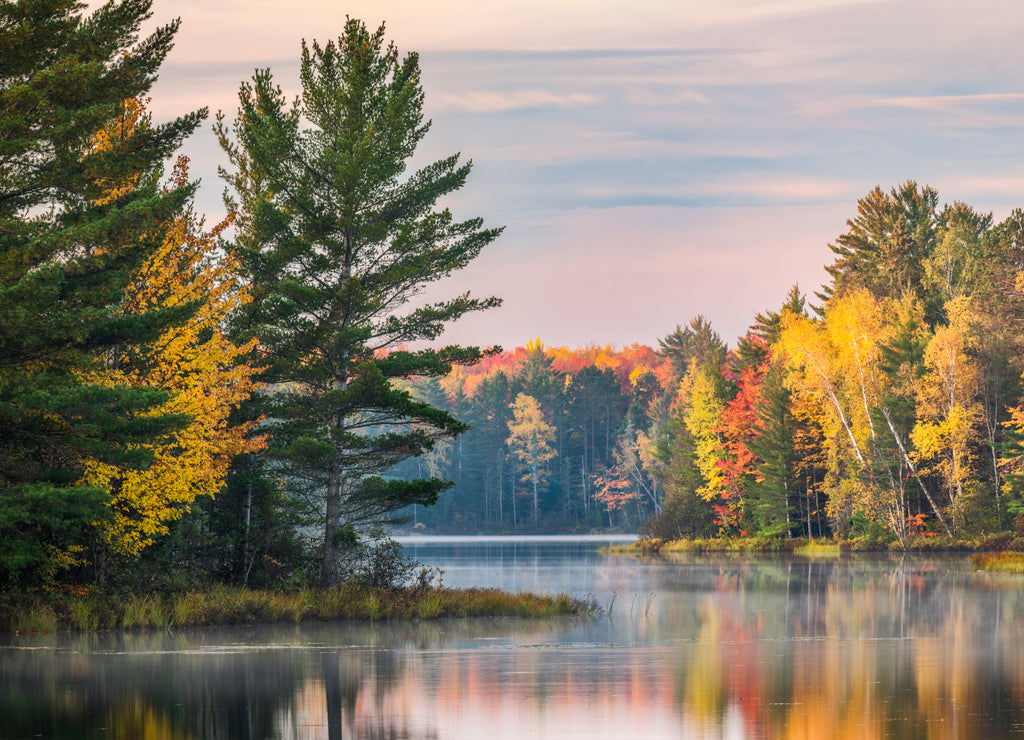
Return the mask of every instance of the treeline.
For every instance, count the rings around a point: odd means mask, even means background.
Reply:
[[[635,346],[622,355],[546,350],[538,343],[468,372],[459,369],[439,383],[418,383],[418,392],[446,403],[475,429],[418,464],[457,481],[433,513],[415,512],[423,523],[444,528],[552,528],[642,524],[644,533],[663,538],[721,536],[850,536],[902,543],[919,536],[969,537],[1021,528],[1024,505],[1019,474],[1024,417],[1021,350],[1024,343],[1024,212],[1017,210],[1001,223],[963,203],[940,205],[936,191],[909,181],[887,192],[878,187],[857,203],[857,214],[831,246],[830,283],[809,300],[795,286],[777,308],[755,316],[748,332],[730,350],[701,315],[660,340],[657,354]]]

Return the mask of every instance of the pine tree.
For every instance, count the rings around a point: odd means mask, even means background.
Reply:
[[[757,459],[756,467],[759,475],[748,486],[747,507],[754,525],[759,532],[776,534],[791,531],[793,502],[795,453],[793,435],[794,422],[790,407],[790,392],[784,383],[784,368],[781,363],[768,360],[763,370],[754,436],[748,443],[749,450]]]
[[[727,347],[702,314],[692,318],[685,328],[677,326],[674,331],[664,338],[659,340],[659,353],[670,361],[676,379],[681,381],[692,365],[709,366],[716,370],[725,362]]]
[[[392,384],[392,378],[446,374],[453,364],[476,362],[484,353],[476,347],[409,351],[401,347],[438,338],[447,323],[465,314],[497,306],[498,299],[477,300],[467,295],[409,308],[424,287],[467,265],[501,230],[483,228],[480,218],[457,223],[448,210],[433,210],[439,199],[463,186],[471,168],[454,154],[407,176],[406,165],[430,125],[423,121],[419,61],[415,52],[401,58],[393,45],[385,45],[383,25],[374,32],[350,18],[336,43],[302,45],[300,77],[303,95],[289,108],[268,70],[259,71],[240,91],[238,116],[231,131],[220,118],[216,130],[235,170],[225,175],[240,209],[238,251],[251,284],[253,301],[238,317],[239,330],[258,335],[266,380],[277,385],[269,406],[272,453],[289,481],[323,501],[324,532],[321,580],[329,585],[338,579],[339,546],[357,527],[377,521],[412,503],[431,504],[451,482],[434,479],[402,481],[381,477],[400,460],[429,451],[436,440],[455,436],[467,428],[449,414],[412,398]]]
[[[150,341],[195,310],[193,303],[127,315],[119,310],[128,284],[163,241],[163,226],[180,210],[192,191],[186,187],[164,191],[159,184],[159,166],[206,115],[203,110],[161,125],[141,127],[109,148],[93,147],[94,137],[124,114],[124,101],[143,96],[151,86],[179,25],[174,21],[138,42],[139,27],[150,18],[150,0],[110,2],[86,18],[75,0],[0,1],[0,252],[0,499],[0,582],[27,584],[82,561],[81,554],[89,544],[90,523],[107,516],[108,491],[79,483],[83,459],[90,458],[126,467],[147,465],[151,456],[140,444],[178,426],[184,419],[146,413],[169,398],[164,391],[97,382],[121,343]]]
[[[655,439],[653,456],[660,464],[652,473],[660,478],[664,493],[664,499],[661,511],[646,522],[641,529],[642,534],[663,539],[697,538],[711,534],[712,513],[711,506],[698,492],[703,482],[697,463],[696,444],[685,422],[686,404],[680,401],[664,428],[659,430]]]
[[[913,181],[908,181],[886,193],[878,186],[858,202],[858,215],[848,221],[849,230],[829,246],[835,257],[833,264],[825,268],[834,280],[817,296],[825,303],[834,293],[839,294],[849,289],[866,288],[877,298],[897,298],[907,291],[920,298],[925,299],[925,263],[935,250],[939,226],[937,209],[938,194],[932,187],[920,187]],[[942,298],[926,306],[930,317],[936,317],[941,310]]]

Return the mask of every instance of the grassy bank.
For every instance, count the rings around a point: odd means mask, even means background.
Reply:
[[[792,551],[802,544],[806,545],[809,540],[772,538],[746,537],[748,538],[716,538],[679,540],[641,539],[629,544],[609,546],[601,550],[608,554],[635,555],[651,555],[673,553],[754,552],[772,553]]]
[[[674,553],[767,553],[791,552],[809,556],[835,556],[847,552],[983,552],[1024,551],[1024,539],[1014,533],[1004,533],[967,539],[940,537],[916,537],[903,542],[872,539],[825,539],[748,537],[742,538],[718,538],[683,540],[642,539],[630,544],[606,547],[602,550],[609,554],[633,555],[638,556]]]
[[[114,595],[98,593],[10,597],[0,605],[0,631],[13,633],[123,629],[141,629],[313,621],[430,619],[449,617],[488,617],[507,616],[537,618],[556,616],[590,616],[600,611],[595,603],[576,599],[567,595],[545,596],[525,592],[513,594],[494,589],[408,588],[380,588],[346,585],[331,589],[307,589],[296,591],[258,591],[222,586],[180,594],[154,595]]]
[[[971,562],[975,569],[990,572],[1013,573],[1024,574],[1024,552],[997,552],[995,553],[978,553],[971,556]]]

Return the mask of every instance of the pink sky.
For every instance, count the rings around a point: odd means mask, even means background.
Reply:
[[[935,186],[943,201],[962,200],[1001,219],[1024,201],[1023,68],[1024,4],[979,0],[970,3],[938,0],[630,0],[501,0],[489,2],[270,0],[157,0],[153,9],[158,23],[180,15],[183,27],[153,96],[157,118],[202,106],[234,112],[237,87],[257,67],[271,67],[285,90],[294,93],[300,39],[334,38],[348,14],[375,25],[383,20],[400,51],[420,50],[428,114],[435,122],[423,148],[423,160],[460,151],[475,161],[474,175],[451,204],[458,217],[480,216],[507,231],[474,265],[442,286],[448,295],[464,290],[504,297],[503,308],[465,319],[450,329],[444,340],[512,347],[539,336],[549,345],[653,343],[700,312],[732,344],[758,311],[777,307],[794,281],[810,294],[824,281],[829,242],[842,233],[858,199],[877,184],[887,188],[910,178]],[[198,207],[213,217],[220,211],[216,165],[224,163],[207,127],[185,146],[204,182]]]

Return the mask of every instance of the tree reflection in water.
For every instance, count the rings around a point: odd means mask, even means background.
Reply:
[[[615,577],[595,573],[613,585],[627,582],[643,588],[618,600],[613,614],[591,622],[478,620],[390,625],[313,625],[168,633],[8,638],[0,650],[0,714],[6,735],[137,738],[446,738],[450,737],[841,738],[996,738],[1018,736],[1024,729],[1024,614],[1020,579],[970,573],[965,558],[842,560],[684,558],[675,563],[614,561]]]

